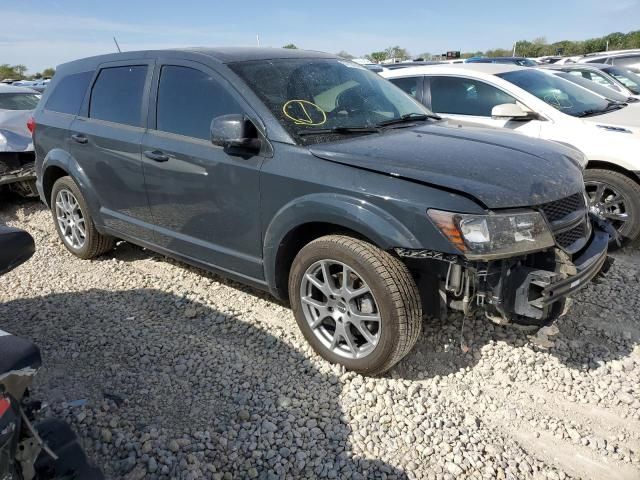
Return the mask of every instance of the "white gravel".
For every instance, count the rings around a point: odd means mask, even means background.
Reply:
[[[383,378],[368,378],[346,372],[323,361],[308,348],[289,310],[266,295],[125,243],[96,261],[81,261],[65,251],[55,234],[50,214],[39,203],[1,198],[0,222],[27,229],[36,239],[37,253],[29,262],[0,279],[0,327],[34,340],[43,350],[44,364],[33,395],[47,402],[46,414],[64,417],[74,425],[90,455],[110,478],[142,479],[323,478],[634,479],[640,479],[640,249],[623,250],[607,279],[582,291],[569,315],[560,321],[556,346],[546,352],[528,343],[526,333],[513,327],[498,327],[481,320],[465,324],[464,334],[471,351],[465,354],[460,349],[460,316],[426,324],[416,349]]]

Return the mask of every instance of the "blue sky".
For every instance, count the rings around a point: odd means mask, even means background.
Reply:
[[[518,0],[472,1],[461,0],[417,1],[296,1],[207,1],[185,0],[166,2],[159,0],[21,0],[12,2],[4,1],[0,7],[0,63],[25,64],[32,72],[77,58],[114,51],[112,36],[116,36],[122,48],[126,50],[190,46],[255,45],[257,33],[263,46],[279,46],[292,42],[302,48],[334,52],[345,50],[358,56],[394,45],[407,48],[410,53],[483,50],[499,47],[509,48],[515,40],[545,36],[549,41],[583,39],[618,31],[626,32],[640,28],[640,0],[539,0],[534,2]]]

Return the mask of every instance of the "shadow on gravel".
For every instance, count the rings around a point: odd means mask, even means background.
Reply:
[[[462,314],[453,313],[445,319],[429,319],[424,321],[422,335],[413,351],[386,375],[411,380],[427,379],[437,375],[444,376],[474,367],[482,357],[481,349],[489,343],[503,341],[517,349],[531,344],[528,338],[535,330],[523,329],[513,325],[501,326],[493,324],[479,314],[471,321],[467,320],[462,329]],[[640,342],[640,332],[634,318],[629,317],[627,339],[614,332],[603,334],[584,328],[581,321],[584,315],[597,316],[601,329],[607,330],[607,317],[610,313],[608,306],[590,302],[590,290],[583,290],[567,316],[556,322],[561,332],[555,337],[556,345],[547,351],[569,367],[580,370],[591,370],[599,368],[605,363],[626,358]],[[113,258],[126,262],[152,258],[159,262],[165,262],[195,272],[200,275],[270,302],[280,303],[267,293],[122,241],[110,256],[100,257],[106,260]],[[617,253],[625,256],[620,261],[629,262],[628,257],[640,263],[640,256],[629,246]],[[461,335],[471,349],[465,354],[461,348]],[[589,313],[582,312],[585,306],[592,309]],[[618,298],[619,304],[631,299]],[[610,281],[605,278],[597,282],[604,283]],[[635,307],[629,305],[629,311],[633,311]],[[599,299],[606,303],[609,299]]]
[[[344,421],[339,399],[342,387],[338,378],[326,370],[320,371],[302,354],[282,339],[226,313],[154,289],[115,291],[94,290],[17,300],[0,305],[0,327],[34,340],[43,350],[44,368],[37,380],[36,396],[50,401],[54,412],[73,420],[98,464],[112,477],[144,478],[220,478],[213,475],[230,472],[234,478],[406,478],[405,473],[380,461],[353,457],[349,440],[350,426]],[[87,406],[75,408],[62,403],[87,397]],[[105,395],[123,400],[119,407],[103,400]]]
[[[436,319],[425,320],[421,337],[412,352],[406,357],[391,371],[391,375],[409,380],[417,380],[452,374],[476,367],[480,359],[487,355],[492,355],[492,351],[482,348],[502,341],[515,348],[515,356],[509,361],[516,362],[526,361],[518,354],[518,349],[527,346],[538,351],[546,351],[560,361],[567,367],[582,371],[590,371],[616,360],[623,360],[629,356],[640,342],[640,335],[632,317],[628,319],[629,328],[623,336],[619,332],[607,330],[607,317],[610,313],[606,307],[599,307],[589,314],[597,319],[594,323],[600,323],[600,331],[585,327],[582,322],[584,318],[581,311],[570,312],[567,317],[559,319],[557,325],[560,331],[558,335],[554,337],[555,345],[549,349],[545,350],[530,343],[529,336],[536,330],[528,331],[512,325],[502,326],[492,324],[481,316],[466,321],[463,329],[462,315],[453,313],[446,320]],[[505,369],[512,365],[498,365],[494,368]],[[465,353],[462,348],[462,343],[470,349]]]
[[[0,191],[0,224],[3,224],[9,221],[12,221],[18,218],[17,213],[20,210],[26,207],[33,207],[42,206],[43,209],[46,208],[44,204],[42,204],[38,198],[26,198],[10,192],[4,191]]]

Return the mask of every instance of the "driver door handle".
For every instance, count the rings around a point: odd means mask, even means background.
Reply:
[[[169,156],[161,151],[157,150],[148,150],[143,152],[146,157],[157,162],[165,162],[169,160]]]

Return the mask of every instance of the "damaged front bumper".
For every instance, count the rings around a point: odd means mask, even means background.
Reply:
[[[439,311],[434,311],[434,296],[429,297],[428,292],[421,292],[426,312],[434,316],[441,315],[443,307],[468,313],[479,309],[493,322],[501,324],[514,323],[524,325],[546,326],[565,313],[569,305],[569,297],[575,292],[585,286],[597,275],[607,270],[611,261],[607,254],[610,235],[597,225],[593,225],[593,232],[587,244],[578,252],[572,256],[558,247],[541,252],[493,261],[469,261],[460,256],[440,254],[436,252],[399,249],[395,250],[407,263],[409,267],[417,276],[421,290],[425,287],[432,288],[436,286],[439,292]]]

